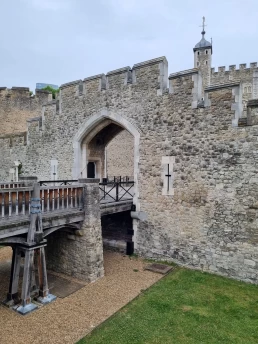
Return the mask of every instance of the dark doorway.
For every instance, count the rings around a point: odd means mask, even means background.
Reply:
[[[95,178],[95,162],[88,162],[87,169],[87,178]]]

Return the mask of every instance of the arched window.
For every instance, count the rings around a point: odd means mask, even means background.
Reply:
[[[249,86],[248,89],[248,93],[251,93],[252,91],[251,86]]]
[[[200,52],[196,53],[199,55],[200,55]]]
[[[206,50],[206,56],[208,54],[208,50]]]

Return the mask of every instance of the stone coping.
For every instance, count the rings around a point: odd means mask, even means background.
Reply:
[[[133,69],[141,68],[146,66],[156,64],[162,62],[168,63],[167,62],[167,60],[165,56],[163,56],[161,57],[145,61],[140,63],[134,64]],[[108,76],[125,72],[127,72],[132,69],[128,66],[122,68],[111,71],[107,73],[106,76]],[[60,85],[60,89],[64,89],[64,88],[77,85],[81,83],[83,81],[81,80],[77,80],[70,82]],[[84,82],[90,81],[96,79],[102,78],[102,77],[106,75],[105,74],[104,73],[100,74],[89,77],[84,78]]]
[[[83,82],[84,81],[85,82],[93,80],[102,78],[102,77],[106,75],[103,73],[101,74],[95,75],[90,77],[84,78]]]
[[[31,90],[27,87],[12,87],[12,90],[25,91],[29,91]]]
[[[128,66],[126,67],[125,67],[111,71],[106,74],[106,76],[108,76],[124,73],[129,71],[132,69]]]
[[[40,120],[41,118],[41,116],[38,117],[36,117],[25,120],[28,122],[35,122]]]
[[[235,82],[233,83],[228,83],[222,84],[212,85],[204,89],[205,92],[208,92],[221,89],[226,88],[232,88],[240,85],[240,83],[239,82]]]
[[[143,67],[150,65],[156,64],[162,62],[168,63],[167,62],[167,60],[165,56],[163,56],[161,57],[149,60],[139,63],[133,65],[133,69],[135,69]]]
[[[196,74],[198,73],[198,69],[197,68],[193,68],[193,69],[186,70],[179,72],[170,74],[169,76],[169,80],[181,77],[182,76],[186,76]]]
[[[74,85],[74,86],[79,84],[83,81],[81,80],[78,80],[70,82],[60,85],[60,89],[65,89],[63,88],[69,87]]]

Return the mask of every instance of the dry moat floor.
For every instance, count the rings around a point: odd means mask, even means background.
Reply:
[[[105,272],[105,277],[94,283],[85,285],[78,280],[68,279],[64,276],[56,276],[56,274],[50,274],[50,283],[51,292],[56,294],[58,298],[56,301],[33,312],[25,316],[22,316],[13,311],[8,309],[1,305],[0,308],[0,344],[18,344],[44,343],[48,344],[69,343],[74,343],[93,329],[138,295],[142,290],[146,289],[162,277],[162,275],[144,270],[146,263],[140,259],[131,259],[118,253],[106,251],[104,254]],[[11,249],[7,247],[5,248],[0,248],[0,301],[4,300],[8,289],[8,285],[11,260]],[[64,296],[74,291],[76,291],[65,298]]]

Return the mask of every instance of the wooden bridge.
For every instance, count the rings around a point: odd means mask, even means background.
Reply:
[[[35,290],[35,268],[38,272],[39,286],[36,300],[44,304],[52,301],[55,297],[49,293],[47,279],[45,255],[45,247],[47,243],[46,239],[49,234],[59,229],[72,233],[79,231],[84,220],[89,215],[85,209],[85,204],[88,200],[85,190],[85,180],[73,181],[43,181],[39,183],[30,184],[21,182],[17,183],[4,183],[0,184],[0,245],[10,245],[13,249],[12,269],[10,279],[9,289],[5,303],[8,307],[14,307],[15,304],[21,303],[17,310],[20,314],[25,314],[37,308],[35,304],[31,302],[31,294],[33,287]],[[87,204],[88,207],[96,206],[98,202],[99,216],[129,210],[131,209],[133,202],[133,182],[125,181],[105,181],[99,185],[99,193],[94,196],[93,204]],[[21,262],[21,256],[25,256],[21,300],[18,296],[18,286]]]
[[[45,237],[54,230],[66,225],[79,222],[84,219],[83,198],[83,186],[77,181],[44,181],[40,182],[40,201],[42,217],[42,224]],[[0,186],[0,244],[14,243],[18,238],[6,239],[27,233],[30,221],[29,217],[31,209],[31,202],[33,190],[33,185],[27,186],[23,183],[2,183]],[[100,183],[100,207],[101,215],[105,215],[130,210],[133,203],[133,182],[108,182],[104,183]]]

